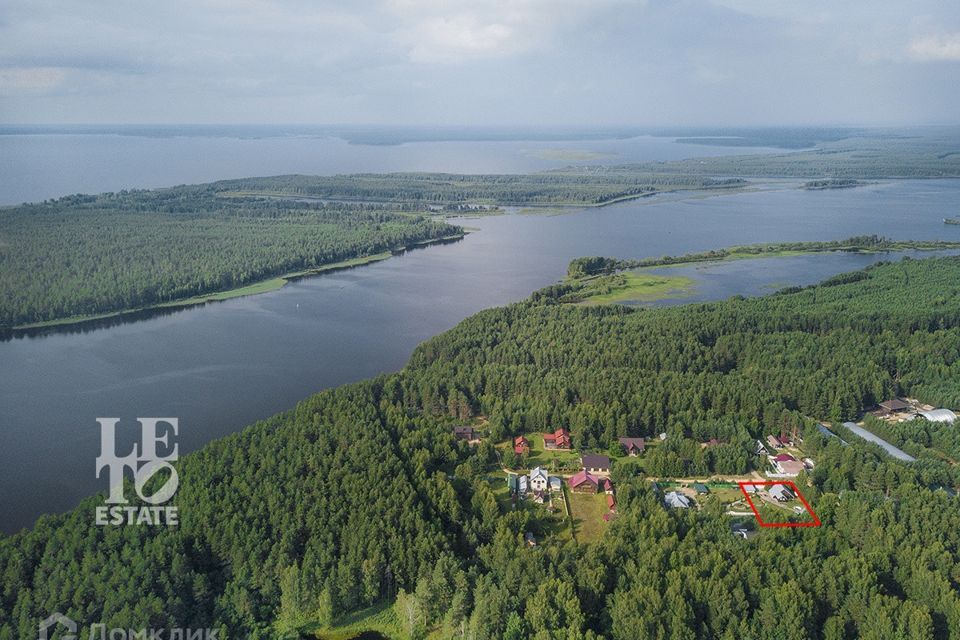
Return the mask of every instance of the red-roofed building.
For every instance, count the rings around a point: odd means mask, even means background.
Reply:
[[[774,462],[796,461],[795,457],[789,454],[779,454],[773,458]]]
[[[550,434],[543,434],[544,446],[545,449],[571,449],[571,441],[569,431],[565,428],[561,428]]]
[[[529,453],[529,441],[523,436],[517,436],[514,440],[514,450],[517,455],[520,455]]]
[[[613,491],[613,486],[611,481],[608,477],[601,480],[601,487],[604,492],[612,495]]]
[[[616,512],[616,502],[615,497],[611,494],[606,495],[606,499],[609,511]]]
[[[577,473],[568,479],[568,485],[572,491],[587,493],[596,493],[599,486],[599,482],[597,478],[584,469]]]

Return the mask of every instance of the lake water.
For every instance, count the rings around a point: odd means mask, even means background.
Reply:
[[[913,239],[960,239],[960,227],[942,225],[942,217],[956,215],[960,194],[960,180],[890,182],[855,189],[811,192],[792,187],[708,198],[647,200],[562,215],[511,215],[465,220],[461,223],[478,229],[459,242],[412,251],[376,264],[299,281],[274,292],[175,312],[105,328],[91,328],[0,342],[0,516],[4,532],[30,525],[40,513],[68,510],[82,498],[107,486],[95,478],[95,458],[99,452],[98,417],[120,417],[121,427],[134,431],[137,416],[179,416],[181,455],[278,411],[319,390],[401,368],[417,344],[482,309],[519,300],[562,277],[571,258],[584,255],[631,257],[684,253],[753,242],[835,239],[870,233]],[[838,272],[859,268],[877,257],[830,255],[775,260],[760,267],[747,260],[704,270],[697,299],[720,299],[736,293],[761,293],[784,285],[809,283]]]

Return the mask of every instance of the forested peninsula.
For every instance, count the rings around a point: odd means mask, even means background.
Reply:
[[[918,420],[897,431],[919,460],[904,464],[862,439],[843,442],[817,426],[855,418],[881,400],[900,395],[938,406],[960,406],[960,258],[889,262],[809,288],[770,296],[658,309],[565,306],[543,292],[521,303],[482,312],[417,348],[405,370],[319,393],[297,407],[216,442],[178,461],[180,527],[95,527],[94,510],[105,497],[92,497],[68,514],[42,517],[32,529],[0,539],[0,639],[34,637],[37,621],[57,609],[86,627],[93,622],[124,628],[215,627],[226,638],[326,637],[330,628],[372,628],[393,638],[550,639],[740,639],[948,638],[960,636],[960,512],[953,489],[960,485],[960,440],[953,425]],[[757,467],[756,441],[791,432],[817,464],[794,478],[823,524],[804,529],[757,529],[746,539],[731,534],[731,518],[716,497],[707,496],[699,509],[667,508],[652,478],[748,473]],[[648,451],[615,460],[616,515],[590,529],[529,500],[513,504],[506,489],[504,444],[523,434],[537,450],[539,433],[568,428],[575,453],[612,451],[620,437],[647,438]],[[455,425],[472,425],[480,442],[455,438]]]

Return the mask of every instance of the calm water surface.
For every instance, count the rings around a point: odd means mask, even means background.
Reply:
[[[401,368],[416,344],[484,308],[516,301],[562,277],[571,258],[584,255],[631,257],[682,253],[753,242],[834,239],[872,232],[898,238],[960,239],[960,227],[942,225],[942,217],[956,215],[960,198],[960,180],[892,182],[847,190],[812,192],[790,189],[680,201],[643,201],[556,216],[511,215],[462,221],[478,230],[459,243],[422,249],[369,266],[300,281],[273,293],[223,302],[108,328],[17,339],[0,343],[0,524],[8,532],[30,524],[40,513],[67,510],[85,496],[106,487],[95,478],[94,460],[99,451],[98,416],[120,416],[132,429],[136,416],[179,416],[181,454],[290,406],[314,391]],[[859,267],[877,258],[840,255],[770,260],[760,269],[748,260],[704,271],[697,295],[704,300],[803,283]]]

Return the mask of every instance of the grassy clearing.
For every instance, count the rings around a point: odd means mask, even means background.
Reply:
[[[586,494],[569,491],[568,495],[574,527],[574,535],[578,542],[585,543],[598,540],[605,530],[608,523],[603,520],[603,515],[608,511],[605,494]]]
[[[542,433],[533,433],[526,436],[530,444],[530,452],[528,455],[528,467],[533,468],[539,466],[547,467],[549,469],[554,461],[563,466],[575,465],[579,463],[579,453],[575,451],[562,449],[550,450],[545,449]]]
[[[596,293],[588,295],[580,304],[593,305],[626,302],[651,302],[665,299],[680,298],[692,295],[695,282],[692,278],[685,276],[669,276],[640,271],[628,271],[607,279],[607,286]]]
[[[364,632],[374,631],[391,638],[405,638],[392,607],[392,601],[384,600],[372,606],[349,614],[339,619],[333,628],[327,629],[308,629],[304,631],[321,640],[349,640]]]

